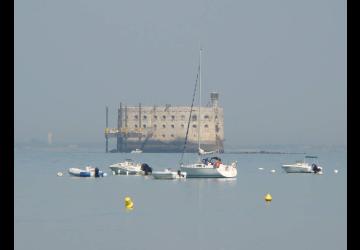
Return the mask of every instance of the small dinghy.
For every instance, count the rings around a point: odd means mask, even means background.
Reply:
[[[152,172],[152,176],[156,179],[185,179],[187,174],[186,173],[179,170],[178,171],[174,171],[170,169],[166,169],[163,171],[154,171]]]
[[[85,169],[75,168],[71,168],[68,170],[69,174],[74,176],[81,177],[102,177],[106,176],[105,173],[97,168],[92,167],[90,166],[86,166]]]
[[[136,150],[132,150],[131,153],[142,153],[144,152],[140,149],[134,149]]]

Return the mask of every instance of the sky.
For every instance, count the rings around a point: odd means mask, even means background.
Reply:
[[[120,102],[129,106],[136,105],[140,102],[144,105],[190,105],[198,67],[199,47],[203,47],[202,66],[202,99],[205,104],[211,91],[220,92],[219,104],[224,108],[225,143],[229,145],[287,145],[346,145],[347,141],[347,60],[346,1],[342,0],[221,0],[184,0],[180,1],[162,0],[143,1],[135,0],[67,0],[57,1],[35,0],[15,0],[14,27],[14,116],[15,144],[34,140],[47,141],[49,130],[53,135],[53,143],[104,143],[105,106],[109,106],[109,127],[116,127],[117,108]]]

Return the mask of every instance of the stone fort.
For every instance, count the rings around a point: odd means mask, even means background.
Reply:
[[[116,128],[109,128],[108,123],[108,108],[106,108],[106,126],[105,130],[106,148],[106,152],[109,152],[108,145],[109,138],[116,138],[116,148],[109,151],[112,152],[129,152],[136,149],[140,149],[144,152],[182,152],[184,148],[185,138],[188,126],[189,126],[188,138],[185,150],[185,152],[198,152],[198,136],[200,130],[200,136],[201,148],[207,151],[214,151],[223,152],[224,130],[224,125],[223,108],[219,107],[219,94],[214,92],[210,94],[210,102],[205,106],[201,106],[199,115],[199,107],[193,106],[189,123],[191,106],[173,106],[169,105],[161,106],[143,106],[140,104],[137,106],[126,106],[121,103],[118,109],[118,123]]]

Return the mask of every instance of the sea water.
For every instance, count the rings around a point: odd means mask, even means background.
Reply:
[[[202,249],[207,250],[248,249],[270,250],[289,249],[295,250],[314,249],[339,250],[347,248],[346,199],[347,166],[346,149],[321,150],[320,152],[306,152],[319,156],[317,160],[324,169],[324,175],[304,174],[287,174],[282,171],[281,165],[303,159],[304,155],[298,154],[224,154],[220,155],[224,162],[238,161],[238,174],[236,179],[210,179],[156,180],[149,176],[140,176],[112,175],[108,165],[130,158],[147,164],[155,170],[161,170],[165,168],[179,169],[180,154],[149,154],[104,153],[99,150],[15,148],[14,187],[14,244],[16,250],[66,249],[83,250],[100,249]],[[92,165],[108,173],[106,178],[82,178],[69,176],[67,169],[71,167],[82,167]],[[130,211],[125,209],[123,199],[129,195],[134,203],[134,209]],[[273,201],[267,204],[263,197],[268,193],[272,195]],[[184,159],[191,161],[197,158],[195,154],[186,154]],[[61,177],[57,176],[58,171],[65,174]],[[339,171],[336,175],[334,169]]]

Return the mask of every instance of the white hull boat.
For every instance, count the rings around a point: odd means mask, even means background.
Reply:
[[[139,149],[134,149],[136,150],[132,150],[131,153],[143,153],[143,151]]]
[[[141,167],[141,165],[142,164],[133,162],[131,159],[127,159],[123,162],[122,162],[114,164],[109,167],[113,173],[114,174],[118,174],[135,175],[139,175],[144,174],[144,172]]]
[[[220,158],[216,157],[211,158],[206,158],[200,161],[201,157],[196,163],[185,165],[181,163],[180,170],[187,173],[187,178],[233,178],[237,176],[237,162],[233,162],[232,164],[228,165],[222,163]],[[200,140],[201,131],[200,129],[202,125],[201,122],[201,76],[201,57],[202,49],[200,49],[199,66],[198,76],[199,78],[199,104],[197,118],[198,126],[198,132],[197,130],[198,138],[198,152],[199,156],[216,153],[216,151],[211,151],[207,152],[201,148],[201,138]],[[196,86],[195,84],[194,93],[194,97],[196,92]],[[188,124],[190,124],[191,111],[190,113],[189,120]],[[187,137],[186,137],[184,149],[186,145]],[[187,135],[189,130],[189,126],[186,134]]]
[[[86,166],[85,169],[75,168],[69,168],[68,173],[69,171],[69,174],[74,176],[81,177],[103,177],[104,175],[103,171],[102,171],[97,168],[92,167],[90,166]]]
[[[298,162],[294,164],[286,164],[282,165],[282,168],[288,173],[309,173],[322,174],[322,167],[315,164],[311,164],[311,165],[305,162]]]
[[[173,171],[169,169],[165,169],[164,171],[156,171],[152,172],[152,176],[156,179],[185,179],[187,177],[187,173],[186,172],[178,171]]]
[[[221,163],[218,166],[210,164],[199,163],[187,165],[183,165],[179,168],[183,171],[187,173],[187,178],[233,178],[237,176],[237,171],[236,164],[235,162],[230,165],[226,165]]]

